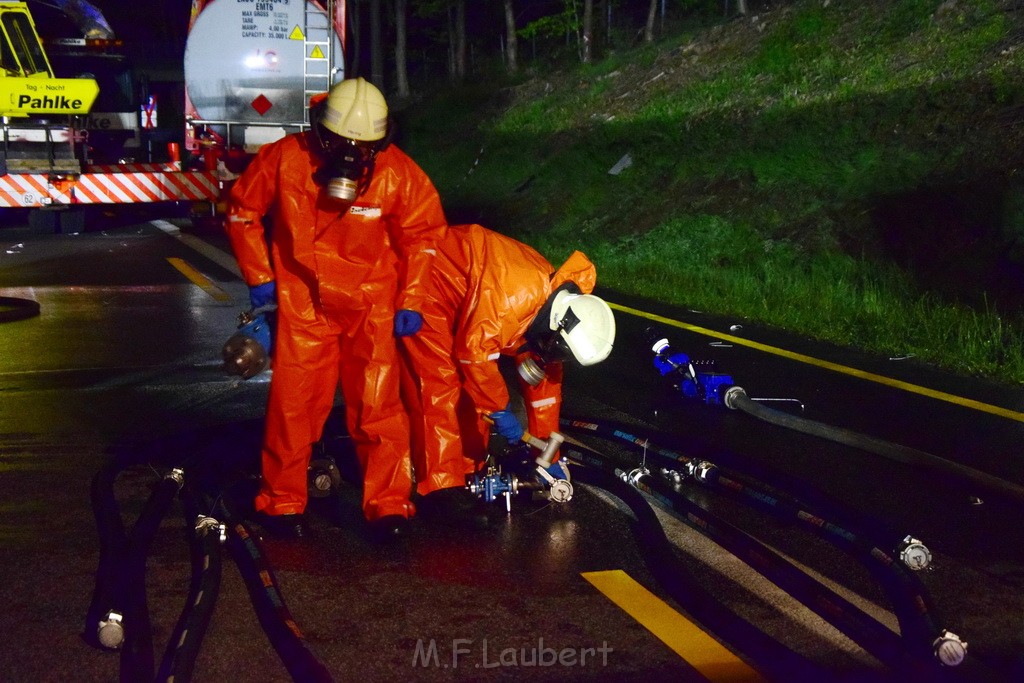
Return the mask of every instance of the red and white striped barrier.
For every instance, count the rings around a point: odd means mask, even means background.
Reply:
[[[147,163],[92,164],[85,165],[85,173],[139,173],[168,172],[181,172],[181,161],[171,161],[169,162]]]
[[[84,173],[61,178],[44,174],[9,174],[0,176],[0,207],[36,207],[54,204],[111,204],[190,200],[195,201],[216,201],[220,194],[220,184],[214,171],[181,172]]]

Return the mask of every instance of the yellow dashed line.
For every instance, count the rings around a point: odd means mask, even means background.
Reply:
[[[701,327],[609,302],[612,308],[632,315],[693,332],[716,338],[833,371],[845,374],[910,392],[1017,421],[1024,422],[1024,413],[939,391],[838,364]]]
[[[167,261],[187,278],[206,292],[217,301],[231,301],[231,296],[226,292],[215,284],[208,278],[182,259],[173,257],[168,257]]]
[[[634,580],[622,570],[581,573],[583,577],[614,603],[667,645],[703,676],[712,682],[760,682],[766,679],[700,628]]]

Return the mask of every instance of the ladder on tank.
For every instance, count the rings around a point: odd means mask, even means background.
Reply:
[[[304,83],[304,121],[309,124],[309,100],[314,95],[328,91],[332,83],[332,73],[334,40],[333,21],[335,9],[335,0],[326,0],[322,3],[323,9],[310,0],[304,3],[305,12],[304,59],[303,79]]]

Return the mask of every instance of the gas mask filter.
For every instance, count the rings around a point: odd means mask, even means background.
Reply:
[[[321,147],[320,155],[323,160],[322,164],[314,173],[314,182],[325,187],[329,196],[342,202],[352,203],[370,182],[377,150],[377,144],[350,140],[325,131],[318,131]]]
[[[546,378],[546,373],[542,365],[534,357],[528,357],[519,364],[517,368],[517,372],[522,379],[531,386],[536,387]]]
[[[358,189],[359,185],[358,181],[345,175],[339,174],[329,180],[327,186],[328,195],[334,199],[345,202],[354,202],[358,194]]]

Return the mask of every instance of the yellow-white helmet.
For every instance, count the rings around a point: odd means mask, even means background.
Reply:
[[[387,133],[388,115],[388,108],[385,98],[378,88],[361,77],[344,80],[334,86],[328,94],[320,122],[327,130],[337,135],[357,141],[371,142],[383,139]]]
[[[615,320],[611,309],[603,299],[594,295],[576,293],[566,290],[561,290],[556,293],[552,302],[549,321],[549,329],[557,332],[559,345],[564,346],[581,365],[586,366],[598,363],[606,359],[612,351],[615,335]]]

